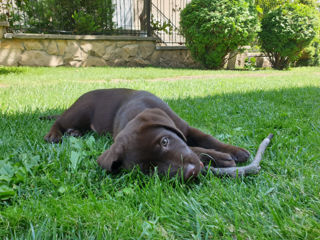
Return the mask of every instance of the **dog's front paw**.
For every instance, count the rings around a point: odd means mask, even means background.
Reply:
[[[207,150],[206,153],[200,153],[200,160],[205,164],[203,165],[208,165],[211,163],[212,166],[215,167],[235,167],[236,165],[235,161],[234,160],[230,154],[226,153],[224,153],[212,150]]]
[[[57,143],[61,142],[62,137],[62,133],[59,131],[50,131],[44,138],[44,140],[50,143]]]
[[[237,148],[233,150],[231,154],[232,156],[232,157],[236,163],[240,163],[244,162],[248,160],[250,156],[250,153],[246,150],[242,148]]]
[[[224,153],[220,155],[222,156],[220,157],[215,159],[215,160],[212,165],[215,167],[224,168],[231,167],[235,167],[236,165],[236,163],[230,154]]]
[[[76,130],[76,129],[69,128],[66,132],[67,135],[74,137],[81,137],[82,135],[80,130]]]

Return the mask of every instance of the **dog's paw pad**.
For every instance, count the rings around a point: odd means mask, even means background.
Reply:
[[[61,133],[49,132],[44,138],[44,140],[50,143],[57,143],[61,142],[62,135]]]
[[[80,131],[75,129],[71,129],[71,128],[67,130],[66,133],[68,135],[74,137],[81,137],[82,135]]]
[[[238,150],[233,153],[232,154],[233,158],[235,162],[244,162],[248,160],[250,156],[250,154],[247,150],[240,148]]]
[[[218,159],[217,157],[213,163],[213,166],[216,167],[222,167],[220,168],[229,167],[235,167],[236,165],[235,161],[234,160],[231,155],[226,153],[222,153]]]

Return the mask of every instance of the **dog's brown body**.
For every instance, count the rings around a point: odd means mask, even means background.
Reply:
[[[130,169],[138,165],[143,172],[147,173],[158,167],[159,173],[172,176],[181,171],[186,180],[193,177],[197,176],[204,164],[208,164],[211,160],[213,166],[222,167],[236,166],[236,162],[245,162],[249,156],[249,152],[241,148],[223,143],[212,137],[189,125],[171,110],[169,106],[160,99],[149,92],[126,89],[102,89],[89,92],[83,95],[57,119],[45,137],[45,141],[59,143],[64,133],[75,136],[80,136],[90,129],[100,134],[111,133],[115,143],[98,158],[99,165],[108,171],[115,172],[121,168]]]

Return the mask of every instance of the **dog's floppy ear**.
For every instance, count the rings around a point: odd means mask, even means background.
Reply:
[[[152,126],[152,127],[156,126],[163,127],[176,133],[183,141],[187,142],[187,140],[183,133],[178,129],[170,117],[162,110],[158,108],[151,108],[153,109],[148,109],[142,112],[140,116],[142,118],[145,123],[143,128],[146,128]]]
[[[159,124],[158,125],[172,131],[178,135],[184,142],[187,142],[187,140],[183,133],[178,129],[177,130],[176,126],[169,125]]]
[[[122,164],[123,152],[123,146],[121,143],[117,142],[115,142],[115,143],[111,145],[111,147],[102,154],[97,160],[98,164],[104,169],[108,172],[115,173],[116,173],[119,171]]]

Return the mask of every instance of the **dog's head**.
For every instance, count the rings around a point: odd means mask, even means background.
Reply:
[[[200,170],[203,165],[198,157],[186,144],[186,139],[182,132],[176,127],[174,123],[165,112],[157,108],[145,110],[139,114],[127,124],[125,128],[121,130],[114,140],[114,142],[109,149],[104,152],[97,160],[98,164],[109,172],[117,172],[122,168],[130,170],[135,166],[139,166],[143,173],[147,173],[152,172],[157,166],[159,174],[173,176],[177,174],[182,174],[185,180],[197,176]]]

